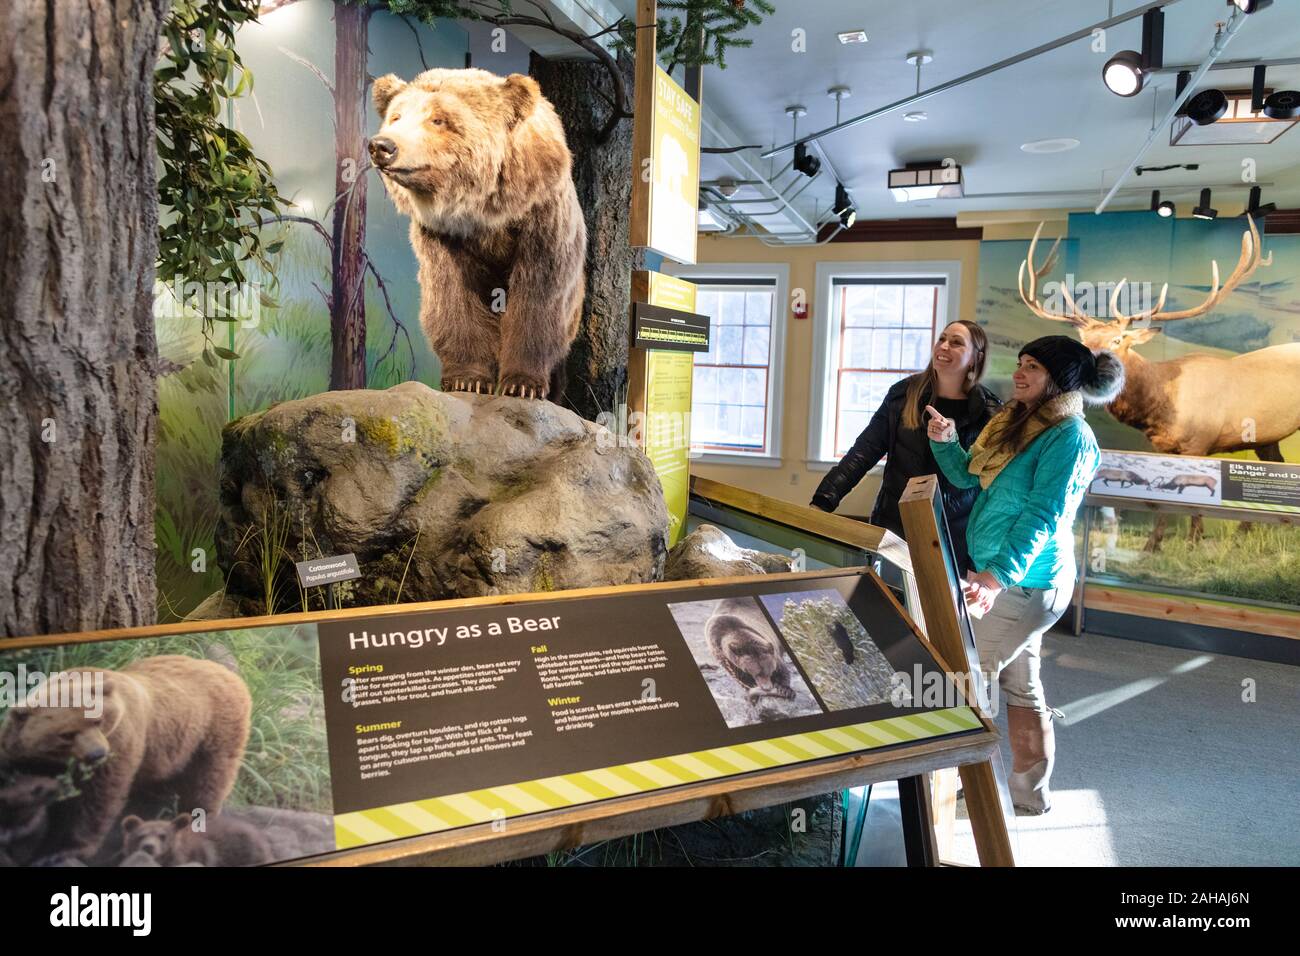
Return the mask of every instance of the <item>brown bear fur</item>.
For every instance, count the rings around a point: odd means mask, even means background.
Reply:
[[[195,863],[207,866],[246,866],[266,864],[272,860],[272,853],[269,842],[253,825],[224,815],[206,818],[204,831],[194,831],[192,815],[181,813],[169,820],[145,821],[133,814],[124,818],[121,825],[124,857],[128,857],[135,852],[144,852],[162,866],[178,866]]]
[[[744,687],[750,700],[766,696],[788,699],[795,698],[789,669],[784,663],[782,650],[755,598],[736,598],[720,600],[706,624],[705,634],[715,658],[724,669]]]
[[[577,332],[585,288],[586,226],[571,175],[572,162],[561,121],[532,78],[516,74],[503,78],[480,69],[432,69],[407,83],[391,73],[374,81],[372,97],[383,124],[370,143],[371,156],[398,210],[411,218],[410,239],[419,264],[422,327],[442,363],[442,388],[545,398],[549,392]]]
[[[15,866],[32,863],[48,831],[49,809],[63,788],[54,777],[20,772],[6,773],[0,770],[5,779],[0,788],[0,866]]]
[[[40,765],[59,771],[73,761],[94,766],[79,794],[50,808],[49,834],[41,855],[61,853],[90,859],[116,824],[133,791],[163,787],[177,794],[182,810],[200,809],[216,817],[236,780],[250,730],[251,698],[242,679],[216,662],[169,654],[142,659],[116,671],[94,668],[75,668],[81,675],[103,674],[102,714],[91,718],[82,707],[36,706],[30,697],[27,706],[11,709],[0,727],[0,755],[23,766]]]

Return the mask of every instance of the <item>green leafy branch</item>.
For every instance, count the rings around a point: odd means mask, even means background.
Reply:
[[[241,25],[257,20],[258,0],[174,0],[162,28],[163,46],[155,77],[155,110],[161,174],[158,183],[159,201],[164,210],[156,271],[163,282],[174,282],[183,290],[182,305],[195,310],[202,318],[205,362],[215,367],[217,358],[234,359],[237,354],[212,342],[215,321],[234,322],[242,318],[227,307],[215,306],[210,296],[184,289],[187,283],[201,283],[201,288],[244,286],[249,264],[257,266],[267,288],[259,293],[262,305],[272,306],[278,285],[271,257],[278,253],[283,242],[262,243],[259,222],[263,214],[278,215],[282,205],[268,165],[256,156],[247,138],[224,122],[228,103],[253,91],[253,75],[244,68],[235,48],[235,32]]]

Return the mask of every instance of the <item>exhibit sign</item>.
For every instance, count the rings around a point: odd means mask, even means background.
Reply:
[[[1151,502],[1166,502],[1250,511],[1300,513],[1300,465],[1256,460],[1200,457],[1108,450],[1102,452],[1101,464],[1089,489],[1089,495],[1111,498],[1127,498]]]
[[[656,3],[643,0],[638,7],[637,64],[633,138],[634,170],[629,240],[633,246],[643,246],[681,264],[695,264],[697,249],[701,130],[701,104],[656,63]]]
[[[235,865],[280,862],[356,847],[870,751],[906,754],[909,743],[988,732],[987,726],[940,667],[926,643],[873,572],[858,570],[767,576],[712,584],[648,585],[541,596],[447,602],[398,611],[320,613],[309,623],[101,639],[99,634],[61,645],[35,644],[0,653],[0,835],[0,865]]]
[[[640,417],[642,444],[660,479],[669,517],[668,547],[673,548],[684,534],[689,498],[690,429],[693,388],[694,356],[701,338],[707,352],[709,333],[708,317],[694,314],[696,287],[693,283],[661,273],[638,273],[634,285],[636,293],[643,294],[646,301],[634,303],[634,332],[628,360],[637,366],[637,373],[631,376],[630,393]],[[638,308],[653,310],[656,333],[651,340],[656,344],[645,346],[635,314]],[[671,345],[664,328],[679,334]]]

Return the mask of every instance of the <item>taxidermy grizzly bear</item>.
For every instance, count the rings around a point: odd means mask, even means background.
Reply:
[[[398,210],[411,218],[410,238],[419,264],[422,327],[442,363],[442,388],[537,398],[556,397],[561,387],[560,371],[577,331],[585,289],[586,226],[571,175],[571,159],[561,122],[533,79],[516,73],[504,78],[480,69],[432,69],[408,83],[391,74],[375,80],[372,95],[383,125],[369,143],[370,156]]]

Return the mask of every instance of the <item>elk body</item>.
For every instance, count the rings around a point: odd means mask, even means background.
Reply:
[[[1145,485],[1149,487],[1149,481],[1133,471],[1113,468],[1101,468],[1095,473],[1094,480],[1102,482],[1108,486],[1114,482],[1118,482],[1121,488],[1131,485]]]
[[[1162,490],[1175,490],[1181,495],[1185,489],[1199,487],[1204,488],[1213,496],[1218,481],[1213,476],[1195,475],[1177,475],[1160,483],[1156,487]]]
[[[1300,430],[1300,343],[1283,344],[1229,357],[1195,354],[1165,361],[1149,361],[1133,350],[1163,330],[1158,324],[1204,316],[1262,265],[1271,265],[1272,257],[1262,258],[1259,232],[1248,215],[1238,265],[1221,285],[1217,261],[1211,261],[1212,285],[1206,300],[1187,310],[1165,311],[1168,286],[1166,282],[1153,308],[1127,315],[1119,310],[1120,295],[1128,279],[1122,279],[1111,292],[1109,321],[1084,314],[1063,284],[1060,290],[1068,311],[1052,312],[1038,302],[1037,282],[1053,268],[1060,242],[1058,238],[1041,268],[1034,265],[1034,256],[1042,225],[1037,228],[1019,272],[1018,289],[1024,304],[1038,317],[1071,324],[1089,349],[1110,349],[1125,365],[1125,388],[1107,408],[1116,419],[1143,432],[1157,451],[1169,454],[1203,456],[1252,449],[1261,460],[1284,462],[1279,443]],[[1158,550],[1166,517],[1160,514],[1146,550]],[[1193,517],[1193,537],[1200,537],[1201,518]]]

